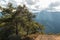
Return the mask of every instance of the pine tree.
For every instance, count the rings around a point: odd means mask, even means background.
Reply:
[[[1,34],[2,34],[1,36],[6,38],[8,38],[10,35],[15,34],[18,36],[19,34],[22,34],[25,33],[26,35],[32,34],[32,33],[38,33],[41,31],[45,28],[42,25],[39,24],[32,19],[35,18],[35,15],[30,12],[29,11],[25,5],[21,6],[20,5],[18,7],[14,8],[11,3],[8,3],[8,6],[5,8],[0,7],[1,10],[3,11],[1,13],[2,14],[2,17],[0,18],[0,27],[3,27],[3,29],[1,30]],[[8,40],[8,39],[5,39],[5,40]],[[40,31],[39,31],[40,30]],[[23,32],[23,33],[22,33]],[[4,34],[4,35],[3,34]],[[5,35],[6,34],[6,35]],[[3,35],[3,36],[2,35]]]

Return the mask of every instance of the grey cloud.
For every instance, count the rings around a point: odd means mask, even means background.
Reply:
[[[0,0],[1,1],[7,2],[6,1],[6,0]]]
[[[26,0],[27,4],[32,5],[36,4],[36,2],[34,2],[31,0]]]
[[[53,7],[60,6],[60,2],[54,2],[56,3],[52,3],[48,6],[50,7]]]
[[[48,10],[51,12],[56,12],[56,9],[54,7],[60,6],[60,2],[54,2],[56,3],[51,3],[47,9]]]
[[[14,7],[17,6],[17,3],[14,0],[9,0],[7,1],[7,0],[0,0],[0,4],[2,4],[2,6],[7,6],[7,3],[9,3],[9,2],[13,4]],[[2,3],[2,2],[4,2]],[[3,4],[3,3],[5,3]]]

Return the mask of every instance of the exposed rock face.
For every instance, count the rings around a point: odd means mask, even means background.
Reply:
[[[52,35],[40,35],[34,40],[60,40],[60,36]]]

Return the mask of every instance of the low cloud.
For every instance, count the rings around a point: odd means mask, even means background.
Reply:
[[[24,4],[26,5],[29,10],[33,12],[40,11],[46,9],[46,8],[49,8],[50,9],[50,8],[53,8],[56,7],[57,8],[57,6],[59,6],[60,4],[59,0],[0,0],[0,4],[5,5],[6,3],[11,2],[15,6],[17,5],[21,5],[21,4],[23,5]],[[3,1],[3,3],[1,1]],[[4,3],[4,4],[3,3]],[[55,9],[54,10],[55,10]]]

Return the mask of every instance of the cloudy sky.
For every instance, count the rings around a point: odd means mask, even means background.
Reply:
[[[16,5],[20,5],[25,4],[30,11],[34,12],[38,12],[42,10],[49,9],[50,12],[51,10],[54,11],[60,11],[60,0],[0,0],[0,5],[5,6],[7,6],[5,5],[9,2],[13,3],[14,7]]]

